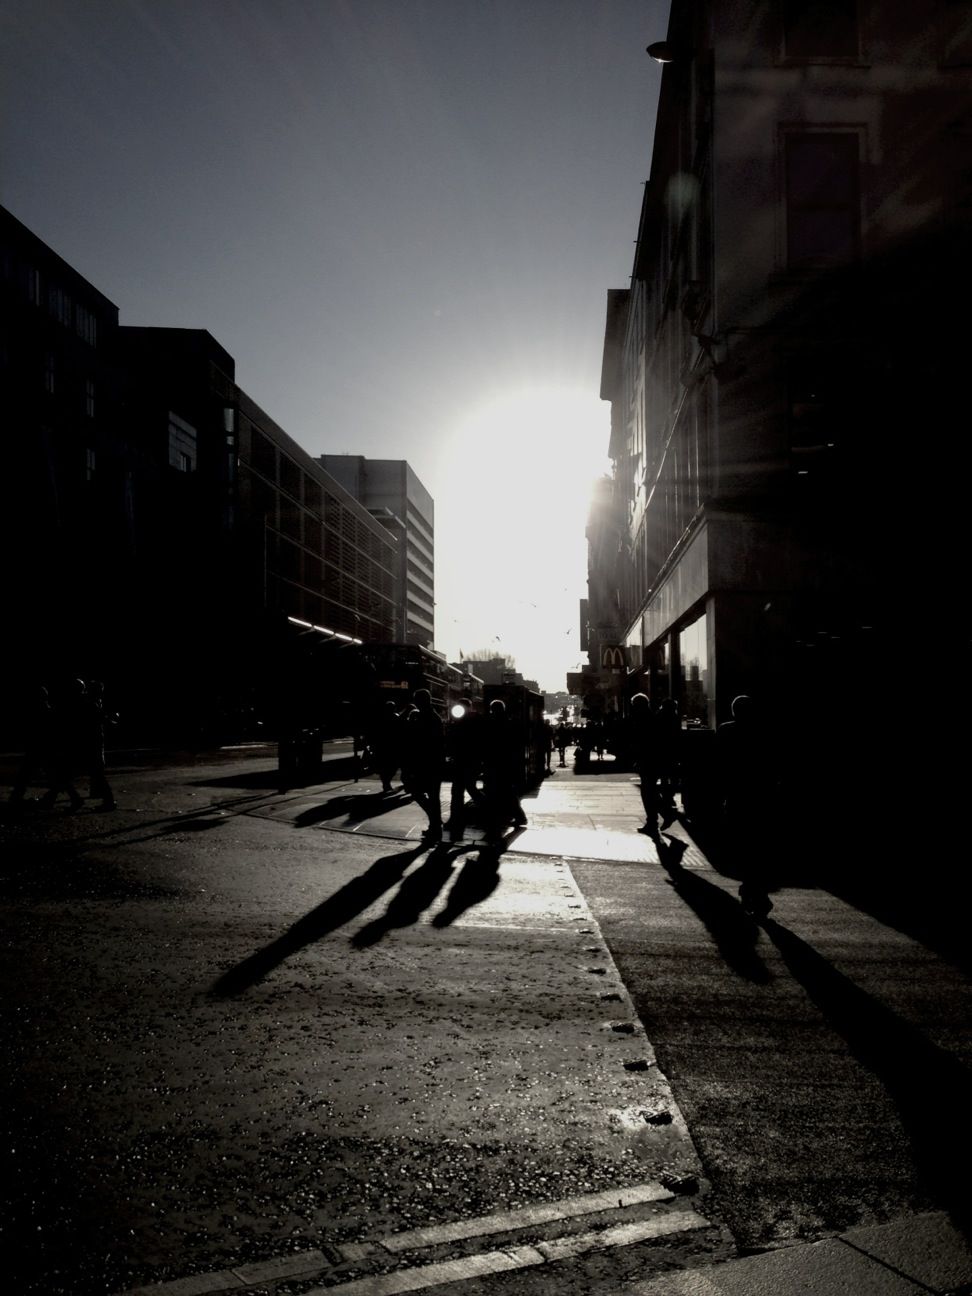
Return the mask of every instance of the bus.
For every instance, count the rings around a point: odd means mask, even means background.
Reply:
[[[357,682],[359,705],[370,711],[388,701],[394,702],[400,711],[405,709],[417,689],[427,688],[431,695],[433,707],[443,721],[447,720],[452,707],[464,696],[475,700],[483,698],[483,683],[479,678],[447,662],[443,656],[421,646],[395,643],[365,643],[356,647],[359,665]]]

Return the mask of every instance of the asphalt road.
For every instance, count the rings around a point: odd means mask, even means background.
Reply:
[[[547,1206],[557,1218],[529,1234],[536,1242],[624,1225],[636,1242],[538,1270],[465,1281],[461,1291],[597,1291],[600,1284],[941,1206],[960,1211],[968,1153],[969,984],[951,945],[933,940],[934,931],[801,878],[777,894],[772,918],[757,929],[735,902],[733,882],[711,869],[677,826],[666,858],[607,862],[536,853],[547,839],[561,851],[580,809],[570,774],[526,808],[543,827],[496,859],[479,849],[426,851],[417,842],[381,838],[381,815],[362,834],[333,831],[327,805],[363,789],[339,785],[307,795],[277,793],[267,760],[238,753],[177,768],[132,768],[114,773],[119,814],[8,818],[0,887],[4,1045],[0,1066],[4,1102],[2,1234],[14,1292],[86,1295],[324,1248],[332,1265],[344,1248],[466,1221],[510,1246],[524,1239],[521,1211]],[[348,1281],[361,1270],[347,1261],[327,1281]],[[459,1254],[490,1246],[472,1229]]]

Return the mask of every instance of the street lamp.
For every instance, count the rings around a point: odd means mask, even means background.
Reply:
[[[659,41],[651,44],[647,47],[646,51],[652,59],[662,64],[672,63],[675,59],[675,51],[671,45],[666,41]]]

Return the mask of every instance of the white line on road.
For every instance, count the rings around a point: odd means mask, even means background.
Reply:
[[[350,1296],[385,1296],[509,1269],[522,1268],[581,1255],[594,1250],[630,1245],[652,1238],[708,1226],[708,1221],[690,1209],[613,1226],[596,1232],[558,1238],[458,1259],[411,1267],[390,1273],[314,1289],[307,1296],[335,1290]],[[594,1213],[629,1209],[642,1204],[671,1201],[675,1195],[656,1181],[476,1218],[393,1234],[375,1240],[333,1246],[346,1263],[356,1263],[382,1256],[387,1260],[394,1255],[571,1219]],[[242,1291],[260,1282],[298,1276],[315,1277],[327,1266],[324,1255],[316,1250],[251,1265],[187,1277],[130,1290],[124,1296],[212,1296],[216,1293]]]
[[[630,1245],[675,1233],[708,1227],[709,1222],[694,1211],[686,1210],[631,1223],[605,1230],[507,1250],[498,1250],[456,1260],[440,1262],[309,1290],[305,1296],[326,1296],[330,1292],[342,1296],[397,1296],[402,1293],[571,1258],[594,1251]]]
[[[380,1249],[396,1254],[454,1241],[515,1231],[533,1225],[555,1222],[598,1212],[621,1209],[642,1203],[673,1200],[674,1194],[660,1184],[652,1181],[621,1190],[609,1190],[551,1203],[535,1205],[487,1216],[393,1234],[371,1243],[350,1244],[336,1248],[349,1260],[357,1260]]]

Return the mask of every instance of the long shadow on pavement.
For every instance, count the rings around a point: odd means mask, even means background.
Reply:
[[[394,793],[362,793],[355,795],[338,795],[309,808],[296,816],[293,822],[294,828],[306,828],[325,821],[343,816],[354,822],[380,816],[392,810],[411,803],[412,798],[402,790]]]
[[[405,878],[383,914],[360,929],[350,940],[357,949],[374,945],[393,929],[413,925],[434,901],[452,874],[453,861],[463,848],[451,848],[439,843],[430,853],[424,864]]]
[[[220,976],[211,988],[210,993],[217,997],[230,997],[242,993],[256,984],[294,953],[336,930],[369,907],[375,900],[399,881],[410,864],[428,848],[424,843],[409,850],[378,859],[362,874],[348,883],[295,923],[279,937]]]
[[[967,1238],[972,1238],[972,1203],[968,1188],[969,1166],[972,1162],[972,1119],[970,1113],[972,1074],[958,1059],[930,1041],[926,1036],[849,979],[793,932],[768,917],[761,924],[790,970],[824,1014],[833,1029],[845,1039],[855,1057],[880,1080],[896,1106],[911,1143],[915,1163],[932,1198],[938,1200]]]
[[[737,899],[715,884],[682,866],[680,861],[687,845],[678,839],[663,837],[658,845],[660,862],[668,874],[670,883],[678,895],[699,917],[710,934],[726,964],[736,973],[757,984],[767,984],[772,975],[755,948],[759,937],[759,927],[745,912]]]
[[[487,899],[498,886],[500,877],[499,868],[501,855],[506,848],[504,844],[481,845],[477,855],[468,857],[448,894],[445,907],[432,918],[432,925],[437,928],[447,927],[466,911]]]

